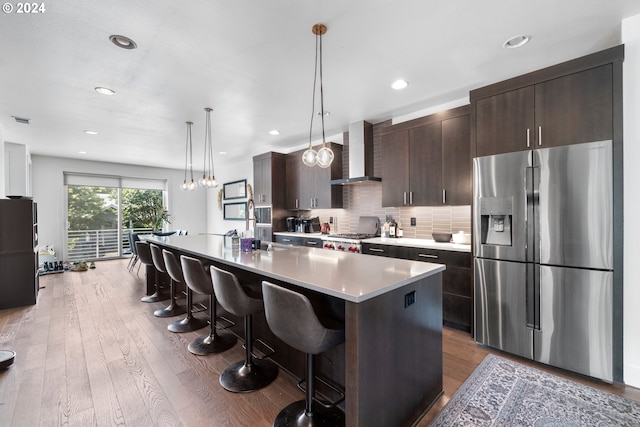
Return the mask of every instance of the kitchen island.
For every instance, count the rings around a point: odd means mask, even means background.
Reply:
[[[330,350],[317,359],[320,373],[345,388],[344,408],[347,426],[410,426],[442,394],[442,306],[441,273],[446,268],[442,265],[301,247],[276,247],[271,251],[262,250],[243,252],[226,246],[224,237],[212,235],[154,237],[147,239],[173,252],[196,257],[236,274],[242,283],[259,290],[262,279],[270,281],[307,295],[317,311],[345,321],[346,342]],[[272,359],[298,377],[304,377],[304,355],[282,343],[269,331],[263,317],[256,316],[255,335],[277,350]]]

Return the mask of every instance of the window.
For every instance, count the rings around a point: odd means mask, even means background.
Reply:
[[[166,206],[165,181],[106,176],[65,174],[65,182],[67,190],[67,250],[66,259],[71,261],[115,258],[130,254],[129,233],[148,234],[155,230],[161,230],[169,218]]]

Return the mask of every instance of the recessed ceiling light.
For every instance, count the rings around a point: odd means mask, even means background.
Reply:
[[[270,135],[274,135],[275,136],[280,134],[280,132],[278,130],[274,129],[270,131],[269,132]]]
[[[228,153],[225,151],[220,151],[219,154],[221,155],[225,155]]]
[[[105,87],[95,87],[95,91],[101,94],[106,95],[114,95],[115,93],[115,91]]]
[[[84,133],[90,135],[97,135],[98,133],[97,131],[89,130],[84,130]]]
[[[391,87],[396,90],[400,90],[405,88],[409,85],[408,84],[405,80],[399,79],[392,83]]]
[[[85,151],[79,151],[78,154],[85,155],[88,153]]]
[[[506,48],[511,49],[520,47],[524,45],[529,42],[530,38],[530,36],[524,35],[520,35],[512,37],[503,43],[503,48]]]
[[[137,48],[137,44],[131,39],[125,36],[119,35],[111,35],[109,38],[113,44],[121,48],[126,49],[133,49]]]

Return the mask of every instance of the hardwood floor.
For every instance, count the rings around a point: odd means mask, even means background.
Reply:
[[[160,319],[153,316],[153,311],[166,303],[144,304],[139,301],[144,292],[144,276],[126,271],[127,260],[99,261],[95,270],[48,275],[40,278],[41,288],[37,305],[0,311],[0,348],[17,352],[15,365],[0,373],[0,426],[68,425],[177,426],[270,426],[278,411],[289,403],[304,398],[292,376],[281,370],[276,381],[263,390],[246,394],[236,394],[225,391],[218,383],[219,373],[230,364],[245,357],[240,342],[232,349],[220,355],[197,357],[186,351],[187,344],[196,337],[205,333],[206,329],[184,334],[170,333],[165,326],[177,318]],[[426,426],[491,350],[476,345],[468,334],[444,328],[444,394],[417,425]],[[568,377],[640,401],[640,390],[628,387],[612,386],[575,376]],[[545,369],[560,375],[569,375],[551,368]]]

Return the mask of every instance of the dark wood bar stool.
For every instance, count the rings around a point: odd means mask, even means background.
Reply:
[[[275,335],[292,347],[306,354],[306,385],[305,400],[295,402],[282,409],[273,423],[273,427],[296,426],[345,426],[345,420],[344,413],[336,406],[341,400],[330,405],[321,404],[315,397],[315,356],[345,341],[345,331],[343,325],[333,325],[326,327],[321,323],[308,298],[301,294],[263,280],[262,285],[266,319],[270,328]],[[329,319],[325,319],[324,323],[329,324]]]
[[[193,303],[193,296],[192,291],[187,285],[186,290],[186,316],[184,319],[176,321],[168,325],[167,329],[173,332],[180,333],[193,331],[207,326],[207,321],[204,319],[200,319],[193,317],[192,309]],[[162,253],[167,271],[172,280],[177,283],[185,283],[185,281],[181,265],[174,253],[163,248]]]
[[[176,294],[177,283],[173,279],[171,276],[170,293],[170,304],[166,307],[155,311],[154,315],[158,317],[171,317],[186,313],[185,307],[177,303]],[[152,258],[156,269],[161,272],[167,273],[167,271],[161,248],[151,242],[150,246]]]
[[[253,315],[264,310],[264,304],[262,299],[249,297],[234,274],[212,266],[210,270],[216,297],[222,307],[233,315],[244,318],[245,340],[245,359],[234,363],[223,371],[220,377],[220,384],[227,390],[233,392],[249,392],[263,388],[270,384],[278,376],[278,368],[273,362],[266,360],[257,360],[253,355]]]
[[[197,338],[189,344],[188,349],[191,353],[198,355],[204,355],[220,353],[225,351],[234,346],[238,339],[235,336],[227,333],[221,334],[217,334],[216,328],[217,308],[217,302],[210,274],[204,268],[202,264],[198,259],[182,255],[180,257],[182,269],[187,286],[195,292],[200,294],[209,295],[210,329],[210,333]]]
[[[144,241],[137,241],[135,244],[139,259],[140,262],[146,266],[147,270],[146,275],[150,273],[151,268],[153,268],[155,284],[155,292],[142,298],[141,301],[147,303],[152,303],[162,301],[169,299],[169,295],[163,292],[160,287],[159,273],[154,264],[149,243]]]

